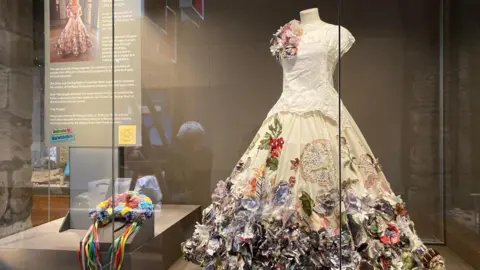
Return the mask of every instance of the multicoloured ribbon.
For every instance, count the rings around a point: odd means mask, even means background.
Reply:
[[[98,229],[120,217],[125,220],[126,226],[123,235],[117,238],[114,242],[109,251],[110,257],[110,261],[108,265],[110,270],[120,270],[124,259],[126,242],[130,236],[139,230],[144,220],[151,218],[153,215],[153,205],[151,199],[144,195],[134,191],[129,191],[99,203],[94,210],[93,208],[89,213],[90,218],[95,222],[90,227],[82,241],[81,246],[78,250],[78,256],[82,270],[99,270],[108,269],[101,264],[100,251],[98,236]]]

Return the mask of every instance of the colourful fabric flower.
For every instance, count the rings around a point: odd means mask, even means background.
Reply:
[[[380,241],[385,244],[392,245],[394,245],[400,242],[400,235],[397,227],[392,224],[388,224],[388,227],[384,233],[384,235],[380,237]]]
[[[394,211],[396,217],[397,216],[402,216],[402,217],[406,215],[407,213],[407,212],[404,205],[400,203],[397,203]]]
[[[118,216],[124,218],[127,223],[138,221],[142,221],[153,216],[153,205],[151,199],[144,195],[133,191],[126,192],[104,201],[98,204],[96,208],[91,210],[89,213],[90,218],[104,225],[110,222]]]
[[[253,212],[254,212],[258,209],[260,205],[258,201],[250,198],[248,199],[244,199],[241,201],[241,205],[247,210]]]
[[[273,37],[270,41],[270,50],[273,56],[277,57],[277,60],[282,59],[290,59],[296,56],[298,52],[298,47],[301,39],[300,38],[303,34],[303,29],[299,21],[295,20],[292,20],[279,29],[273,36]]]

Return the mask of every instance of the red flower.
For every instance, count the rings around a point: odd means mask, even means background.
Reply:
[[[248,183],[250,185],[250,189],[249,191],[253,193],[255,193],[256,192],[257,180],[256,178],[253,178],[249,180]]]
[[[384,269],[388,269],[389,268],[389,264],[388,260],[384,257],[382,255],[381,260],[381,262]]]
[[[279,157],[279,155],[283,147],[284,143],[284,142],[283,138],[279,137],[281,138],[270,138],[269,144],[270,146],[270,153],[271,157]]]
[[[139,203],[140,202],[136,199],[132,200],[129,200],[131,201],[127,202],[126,206],[132,208],[132,209],[137,207]]]
[[[289,179],[289,183],[292,187],[296,182],[296,177],[295,176],[291,176]]]
[[[406,210],[403,204],[398,203],[395,208],[395,211],[394,212],[396,216],[400,215],[401,216],[405,216],[406,214]]]
[[[400,243],[400,235],[397,227],[392,224],[389,224],[388,227],[384,233],[384,235],[380,237],[380,241],[385,244],[388,244],[393,245],[398,243],[399,241]]]
[[[295,159],[290,161],[291,163],[291,170],[297,170],[298,166],[299,166],[300,162],[299,158],[295,158]]]

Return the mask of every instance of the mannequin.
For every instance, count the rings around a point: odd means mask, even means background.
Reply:
[[[319,15],[318,8],[312,8],[310,9],[304,10],[300,12],[300,16],[301,24],[310,24],[321,25],[325,24],[325,22],[321,20],[320,16]]]

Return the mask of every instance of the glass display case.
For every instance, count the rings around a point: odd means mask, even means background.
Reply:
[[[375,1],[344,0],[264,1],[229,2],[214,0],[56,0],[10,1],[0,1],[0,143],[3,147],[0,162],[0,262],[1,269],[148,269],[154,264],[160,269],[275,269],[390,269],[446,269],[476,269],[480,269],[479,251],[480,203],[477,162],[477,100],[478,19],[475,13],[480,4],[473,0]]]

